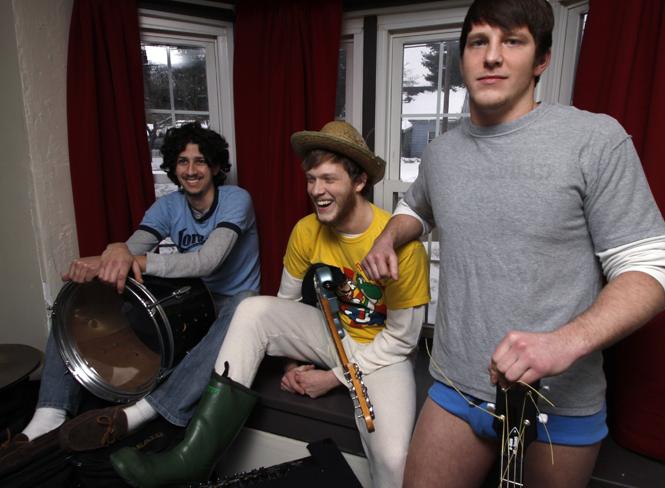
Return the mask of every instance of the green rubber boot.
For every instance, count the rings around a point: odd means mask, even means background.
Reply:
[[[259,394],[227,378],[228,364],[222,377],[213,371],[210,382],[203,395],[195,413],[187,427],[184,440],[169,452],[157,454],[145,454],[130,448],[123,448],[111,456],[112,465],[125,481],[132,486],[142,488],[165,487],[186,487],[207,482],[214,468],[243,425],[259,398]]]

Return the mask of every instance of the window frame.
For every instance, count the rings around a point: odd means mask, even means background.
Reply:
[[[535,99],[567,105],[572,105],[573,91],[577,65],[582,38],[582,15],[589,12],[589,0],[567,1],[562,1],[553,2],[555,18],[555,27],[553,34],[552,56],[550,64],[542,76],[540,82],[536,88]]]
[[[210,122],[210,128],[222,134],[228,142],[231,166],[225,184],[237,185],[237,165],[235,141],[232,64],[233,54],[233,24],[230,22],[192,17],[185,15],[154,11],[146,9],[139,9],[139,27],[141,35],[141,41],[179,44],[202,45],[206,46],[206,71],[208,87]],[[155,182],[162,177],[155,175]]]
[[[347,52],[346,79],[346,115],[344,120],[352,125],[361,133],[362,127],[362,107],[363,85],[363,20],[358,18],[352,19],[345,19],[342,24],[342,31],[341,36],[340,49],[345,48]]]

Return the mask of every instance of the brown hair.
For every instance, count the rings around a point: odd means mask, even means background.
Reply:
[[[543,62],[552,45],[552,32],[554,25],[554,15],[552,7],[546,0],[475,0],[469,9],[465,18],[460,39],[460,55],[462,59],[468,35],[473,26],[485,23],[493,27],[498,27],[504,31],[508,31],[521,27],[527,27],[534,38],[536,46],[536,53],[535,60],[537,65]],[[540,77],[536,77],[536,84]]]
[[[360,182],[364,173],[367,177],[365,186],[360,191],[361,196],[367,199],[371,191],[372,187],[369,183],[369,178],[366,172],[361,166],[342,154],[324,149],[316,149],[309,152],[302,161],[302,169],[306,172],[319,166],[325,162],[337,163],[342,165],[353,183],[356,184]]]

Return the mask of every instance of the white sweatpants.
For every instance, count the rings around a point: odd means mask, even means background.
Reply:
[[[217,360],[215,369],[220,375],[224,370],[224,363],[229,362],[229,378],[250,388],[264,355],[283,356],[331,369],[341,365],[322,313],[314,307],[289,300],[266,296],[247,298],[238,306]],[[363,419],[356,419],[364,448],[370,462],[373,481],[375,488],[401,487],[408,448],[415,420],[416,393],[412,362],[409,358],[362,376],[375,412],[375,433],[368,433]],[[342,340],[347,355],[352,362],[354,354],[362,349],[363,345],[356,342],[347,335]],[[346,384],[337,367],[336,373],[342,383]]]

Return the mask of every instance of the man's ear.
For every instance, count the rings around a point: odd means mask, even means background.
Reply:
[[[368,180],[368,174],[363,172],[359,177],[356,183],[355,184],[355,191],[359,194],[366,185]]]
[[[550,47],[545,55],[542,61],[543,62],[540,62],[536,61],[536,63],[534,67],[534,76],[540,76],[545,70],[549,64],[549,63],[551,59],[551,49]]]

